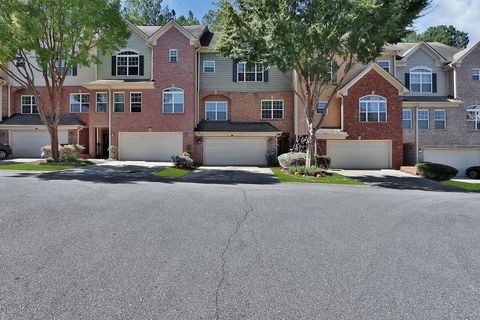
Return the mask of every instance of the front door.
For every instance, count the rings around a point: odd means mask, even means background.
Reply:
[[[107,159],[109,156],[109,150],[108,152],[109,146],[109,133],[108,129],[104,129],[102,133],[102,155],[104,159]]]

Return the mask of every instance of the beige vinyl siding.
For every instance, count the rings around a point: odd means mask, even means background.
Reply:
[[[449,92],[448,87],[448,76],[447,72],[443,70],[443,66],[439,58],[434,57],[421,48],[420,48],[409,57],[405,66],[397,66],[397,77],[401,82],[405,84],[405,73],[409,73],[411,68],[418,67],[427,67],[432,69],[432,72],[437,74],[437,93],[408,93],[405,95],[422,96],[448,96]]]
[[[233,82],[233,61],[230,59],[222,57],[215,53],[201,53],[200,73],[201,74],[200,83],[200,90],[210,92],[218,91],[229,92],[277,92],[292,91],[289,79],[291,76],[291,72],[286,76],[273,66],[269,70],[269,82]],[[215,61],[215,73],[203,73],[203,60],[211,61]]]
[[[106,56],[99,53],[98,58],[99,56],[100,63],[98,66],[98,80],[113,79],[151,79],[151,65],[152,49],[147,46],[145,39],[132,30],[131,30],[131,35],[127,42],[126,46],[118,51],[110,55]],[[139,54],[144,56],[144,76],[112,76],[111,71],[111,57],[119,52],[129,50],[127,49],[132,49],[139,52]]]

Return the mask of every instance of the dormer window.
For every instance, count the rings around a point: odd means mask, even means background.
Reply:
[[[423,67],[421,68],[415,68],[410,71],[410,91],[418,93],[432,93],[433,84],[432,86],[433,81],[432,70]]]
[[[178,62],[178,50],[176,49],[170,49],[169,52],[169,62]]]
[[[139,54],[133,51],[123,51],[116,55],[116,75],[120,76],[124,75],[125,76],[136,76],[140,75],[140,58]]]

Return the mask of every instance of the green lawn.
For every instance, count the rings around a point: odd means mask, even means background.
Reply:
[[[355,185],[365,185],[363,182],[343,176],[334,172],[331,176],[321,178],[309,177],[297,176],[290,174],[286,174],[281,172],[281,168],[271,168],[272,171],[277,177],[281,182],[306,183],[319,183],[332,184]]]
[[[159,177],[166,177],[173,178],[182,177],[190,173],[192,171],[189,169],[181,169],[175,168],[171,167],[173,168],[167,168],[156,172],[152,175]]]
[[[460,188],[473,192],[480,192],[480,184],[476,184],[470,183],[461,182],[449,180],[447,181],[443,181],[442,183],[449,186],[452,186]]]
[[[75,168],[74,166],[60,165],[53,165],[34,163],[11,163],[7,164],[0,164],[0,170],[14,170],[37,171],[45,171],[50,172]]]

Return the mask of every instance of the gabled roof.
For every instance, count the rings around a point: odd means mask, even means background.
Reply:
[[[164,34],[172,28],[175,28],[180,31],[183,35],[189,39],[191,44],[200,46],[200,39],[203,34],[208,28],[204,25],[182,26],[175,21],[171,19],[168,23],[160,27],[156,30],[153,29],[153,27],[147,27],[143,26],[139,28],[150,35],[147,40],[150,45],[155,45],[157,40]]]
[[[462,63],[463,59],[467,56],[477,48],[480,48],[480,42],[478,42],[470,48],[467,48],[461,51],[460,51],[453,56],[453,61],[452,59],[451,65],[459,63]]]
[[[339,95],[346,96],[348,95],[348,90],[356,83],[363,78],[366,74],[372,70],[376,71],[379,74],[386,80],[398,89],[400,95],[403,95],[409,91],[401,82],[388,72],[381,67],[381,66],[376,63],[371,63],[356,76],[342,87],[338,92]]]
[[[426,50],[431,52],[437,56],[438,57],[439,57],[442,62],[447,62],[447,59],[442,55],[432,46],[428,43],[424,41],[421,41],[410,48],[399,53],[399,56],[402,57],[402,60],[406,60],[409,57],[420,48],[426,49]]]
[[[389,44],[384,47],[384,51],[392,52],[396,51],[401,60],[407,58],[416,51],[423,46],[425,48],[439,57],[445,62],[452,61],[455,54],[456,54],[461,50],[447,45],[439,42],[429,42],[409,43],[405,43],[403,42],[395,44]]]
[[[2,126],[42,126],[44,125],[39,115],[31,114],[15,114],[10,117],[3,120],[0,124]],[[85,126],[85,123],[80,119],[74,115],[65,115],[60,117],[59,126]]]
[[[146,33],[137,26],[130,22],[131,21],[126,20],[126,23],[129,28],[133,31],[139,35],[144,39],[147,40],[148,37]]]

